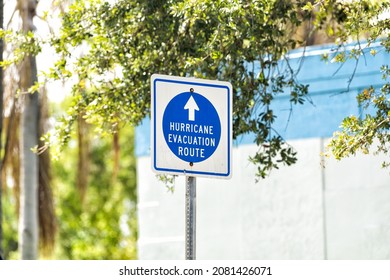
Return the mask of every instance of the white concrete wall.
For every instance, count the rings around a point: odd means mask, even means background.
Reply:
[[[332,160],[328,161],[325,169],[327,230],[328,236],[328,255],[330,259],[390,259],[390,170],[380,168],[382,162],[389,159],[384,157],[364,156],[354,157],[338,162]]]
[[[371,156],[359,156],[339,162],[328,160],[324,168],[321,167],[320,152],[325,148],[322,139],[310,139],[289,141],[298,152],[298,163],[293,166],[274,171],[269,178],[255,183],[255,166],[249,163],[248,157],[256,151],[255,145],[245,145],[234,148],[233,157],[233,176],[231,180],[197,178],[197,259],[390,259],[390,179],[389,170],[380,169],[384,158]],[[184,259],[184,180],[182,176],[176,178],[174,193],[170,193],[151,171],[150,157],[139,157],[138,161],[139,231],[138,253],[140,259]]]

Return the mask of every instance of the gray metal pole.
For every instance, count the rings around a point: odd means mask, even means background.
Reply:
[[[185,222],[186,226],[185,233],[185,242],[186,260],[196,260],[196,177],[186,176],[186,190],[185,201],[186,199],[185,206],[185,217],[186,221]]]

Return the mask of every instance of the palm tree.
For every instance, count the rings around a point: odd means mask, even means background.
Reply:
[[[20,196],[19,240],[20,255],[21,259],[38,259],[39,232],[38,199],[38,186],[39,182],[38,177],[39,164],[38,155],[32,152],[30,148],[38,146],[39,116],[39,100],[38,91],[31,94],[23,94],[20,130],[21,159],[20,184],[21,191]],[[27,55],[24,59],[20,68],[20,87],[22,92],[26,93],[30,87],[36,83],[37,79],[37,73],[36,58],[31,55]],[[25,34],[34,30],[33,19],[36,13],[37,0],[19,0],[18,6],[20,15],[22,20],[22,29]]]

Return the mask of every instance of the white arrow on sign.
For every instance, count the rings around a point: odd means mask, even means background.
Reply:
[[[199,108],[197,104],[192,96],[191,94],[191,96],[184,107],[185,110],[188,110],[188,117],[189,121],[195,121],[195,110],[198,111],[199,111]]]

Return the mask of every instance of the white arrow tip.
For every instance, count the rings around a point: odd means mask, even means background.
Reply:
[[[192,95],[191,95],[189,99],[184,107],[185,110],[188,110],[188,115],[189,121],[194,121],[195,119],[195,110],[198,111],[199,111],[199,108]]]
[[[192,95],[187,102],[184,108],[184,109],[195,110],[199,111],[199,108]]]

